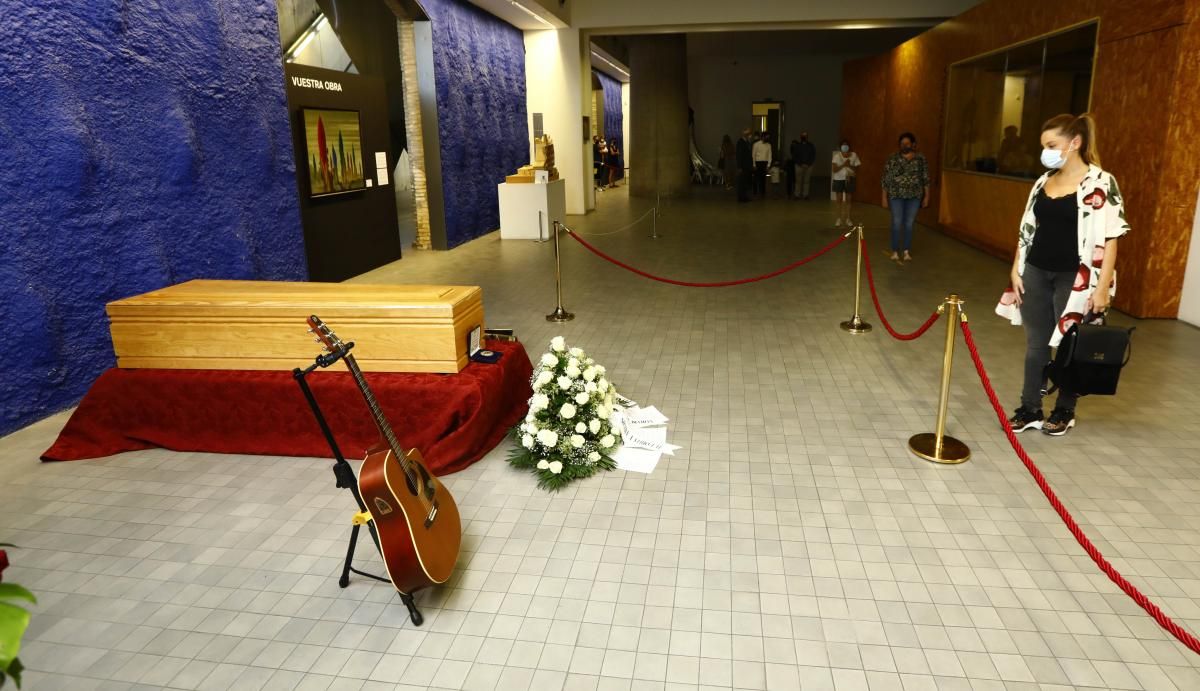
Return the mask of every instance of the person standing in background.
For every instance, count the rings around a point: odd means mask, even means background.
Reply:
[[[758,141],[754,142],[752,149],[755,177],[755,193],[759,196],[765,198],[767,175],[768,168],[773,159],[773,149],[768,139],[768,134],[764,131]]]
[[[815,146],[809,140],[807,132],[802,132],[798,143],[794,141],[792,154],[794,163],[796,180],[794,195],[797,199],[809,199],[810,193],[810,181],[811,169],[815,162],[816,154]]]
[[[835,227],[841,227],[844,223],[848,228],[853,224],[850,214],[856,179],[856,170],[861,163],[856,153],[852,151],[849,140],[843,139],[838,150],[833,153],[832,161],[831,188],[835,196],[835,209],[837,216]]]
[[[751,146],[751,130],[745,129],[736,146],[737,176],[737,194],[738,202],[750,202],[751,175],[754,167]]]
[[[735,148],[729,134],[723,136],[721,144],[719,157],[721,165],[720,165],[724,178],[725,189],[733,189],[736,180],[737,170],[737,164]]]
[[[621,170],[620,150],[616,140],[609,141],[606,161],[608,185],[610,187],[615,187]]]
[[[882,178],[882,204],[891,210],[891,260],[898,261],[902,259],[906,262],[912,260],[911,249],[913,226],[919,208],[927,207],[929,202],[930,184],[927,161],[924,156],[916,151],[916,137],[910,132],[903,132],[898,139],[899,150],[891,155],[886,161]]]

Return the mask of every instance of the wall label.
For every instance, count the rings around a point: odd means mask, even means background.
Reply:
[[[311,78],[292,76],[291,79],[293,86],[304,88],[341,92],[343,88],[341,83],[336,81],[322,80]]]

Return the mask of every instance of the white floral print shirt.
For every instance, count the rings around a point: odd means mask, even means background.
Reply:
[[[1095,165],[1091,165],[1076,192],[1078,211],[1078,245],[1080,265],[1073,289],[1066,306],[1051,337],[1050,345],[1056,347],[1071,326],[1082,321],[1090,314],[1091,296],[1098,285],[1106,247],[1106,241],[1126,234],[1131,229],[1125,218],[1123,202],[1116,180],[1112,175]],[[1029,196],[1024,214],[1021,220],[1018,250],[1018,274],[1024,275],[1027,255],[1032,246],[1038,224],[1034,209],[1035,200],[1052,173],[1048,172],[1036,181]],[[1020,322],[1019,311],[1015,309],[1014,298],[1010,290],[1005,293],[996,311],[1019,326]],[[1114,273],[1109,295],[1116,292],[1116,278]]]

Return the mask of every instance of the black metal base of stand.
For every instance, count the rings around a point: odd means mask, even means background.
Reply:
[[[295,368],[293,373],[336,459],[332,467],[336,487],[350,490],[361,512],[366,513],[367,509],[359,491],[356,477],[352,466],[346,461],[306,380],[306,376],[318,367],[328,367],[346,354],[354,343],[348,343],[344,349],[328,355],[318,356],[314,364],[303,370]],[[392,585],[392,580],[353,568],[353,559],[361,526],[357,521],[352,526],[342,573],[338,581],[339,587],[346,588],[350,582],[350,574],[353,573]],[[421,626],[424,620],[411,594],[396,590],[408,610],[412,623],[416,626]],[[381,552],[380,542],[373,522],[367,520],[366,524],[377,550]]]

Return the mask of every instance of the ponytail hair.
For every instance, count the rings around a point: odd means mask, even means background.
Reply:
[[[1067,114],[1058,115],[1046,121],[1041,128],[1042,132],[1057,130],[1070,139],[1079,136],[1081,140],[1081,146],[1079,152],[1081,158],[1086,164],[1099,166],[1101,165],[1096,138],[1096,125],[1093,116],[1089,113],[1084,113],[1078,116]]]

